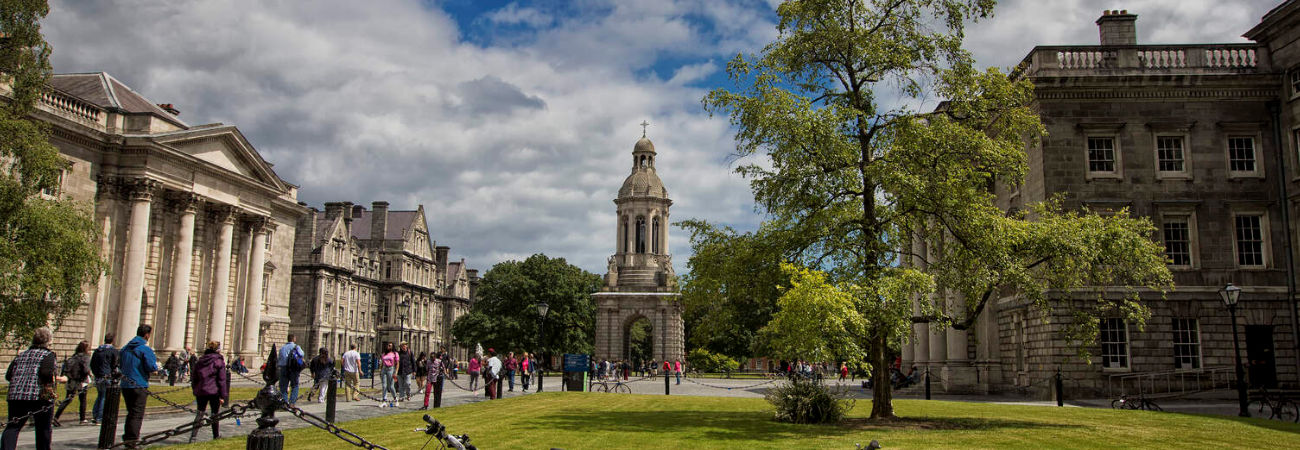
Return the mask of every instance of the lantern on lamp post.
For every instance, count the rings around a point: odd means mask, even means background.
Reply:
[[[1237,386],[1239,405],[1239,416],[1244,417],[1250,417],[1248,409],[1248,403],[1247,388],[1244,381],[1244,369],[1241,361],[1240,348],[1237,330],[1236,308],[1241,292],[1241,288],[1235,286],[1230,283],[1218,292],[1230,314],[1231,325],[1234,347],[1236,380]]]

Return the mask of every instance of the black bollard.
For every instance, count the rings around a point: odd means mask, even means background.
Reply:
[[[503,391],[503,385],[502,378],[499,377],[495,380],[496,384],[496,399],[501,399]]]
[[[254,406],[261,411],[261,416],[257,419],[258,429],[252,431],[246,439],[246,450],[283,450],[284,442],[284,436],[276,427],[279,421],[274,416],[275,410],[280,407],[281,401],[274,387],[279,378],[274,365],[268,364],[268,370],[263,372],[262,376],[266,385],[258,393],[254,401]],[[276,361],[277,354],[276,347],[272,345],[268,361]]]
[[[440,375],[436,377],[436,382],[434,385],[434,408],[440,408],[441,406],[444,385],[445,377]]]
[[[664,378],[665,391],[665,395],[670,395],[670,377],[666,376]]]
[[[337,391],[337,385],[339,381],[336,373],[332,373],[326,387],[328,390],[326,402],[326,422],[335,423],[336,413]]]
[[[1055,382],[1056,402],[1058,407],[1063,407],[1063,378],[1059,368],[1058,369],[1055,375]]]
[[[931,397],[931,385],[930,372],[927,366],[925,374],[925,399],[930,401]]]
[[[113,447],[115,443],[121,390],[119,385],[115,380],[109,383],[105,390],[97,394],[104,396],[103,414],[97,448],[102,449],[107,449]]]

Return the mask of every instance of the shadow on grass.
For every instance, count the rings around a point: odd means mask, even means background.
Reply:
[[[802,425],[776,422],[768,412],[704,411],[621,411],[617,412],[563,412],[538,416],[531,427],[539,429],[553,429],[577,432],[594,432],[674,434],[686,434],[713,440],[771,440],[804,437],[837,437],[865,431],[879,432],[924,430],[977,431],[1085,428],[1077,425],[1064,425],[1014,420],[952,417],[879,421],[862,418],[850,418],[839,424],[829,425]]]

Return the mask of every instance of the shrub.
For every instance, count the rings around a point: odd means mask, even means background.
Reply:
[[[724,355],[710,352],[702,348],[698,348],[690,352],[687,356],[687,362],[690,367],[701,372],[730,372],[739,369],[739,363],[733,359]]]
[[[837,398],[826,385],[819,381],[794,376],[788,381],[768,391],[764,398],[775,407],[775,420],[792,423],[805,424],[836,423],[842,420],[848,409],[847,400]]]

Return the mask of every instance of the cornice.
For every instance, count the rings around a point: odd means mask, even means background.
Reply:
[[[1210,99],[1229,98],[1245,100],[1271,100],[1279,98],[1279,91],[1275,89],[1234,89],[1230,88],[1208,89],[1139,89],[1117,86],[1113,88],[1041,88],[1035,90],[1035,95],[1038,100],[1103,100],[1126,99],[1159,99],[1163,100],[1178,99]]]

